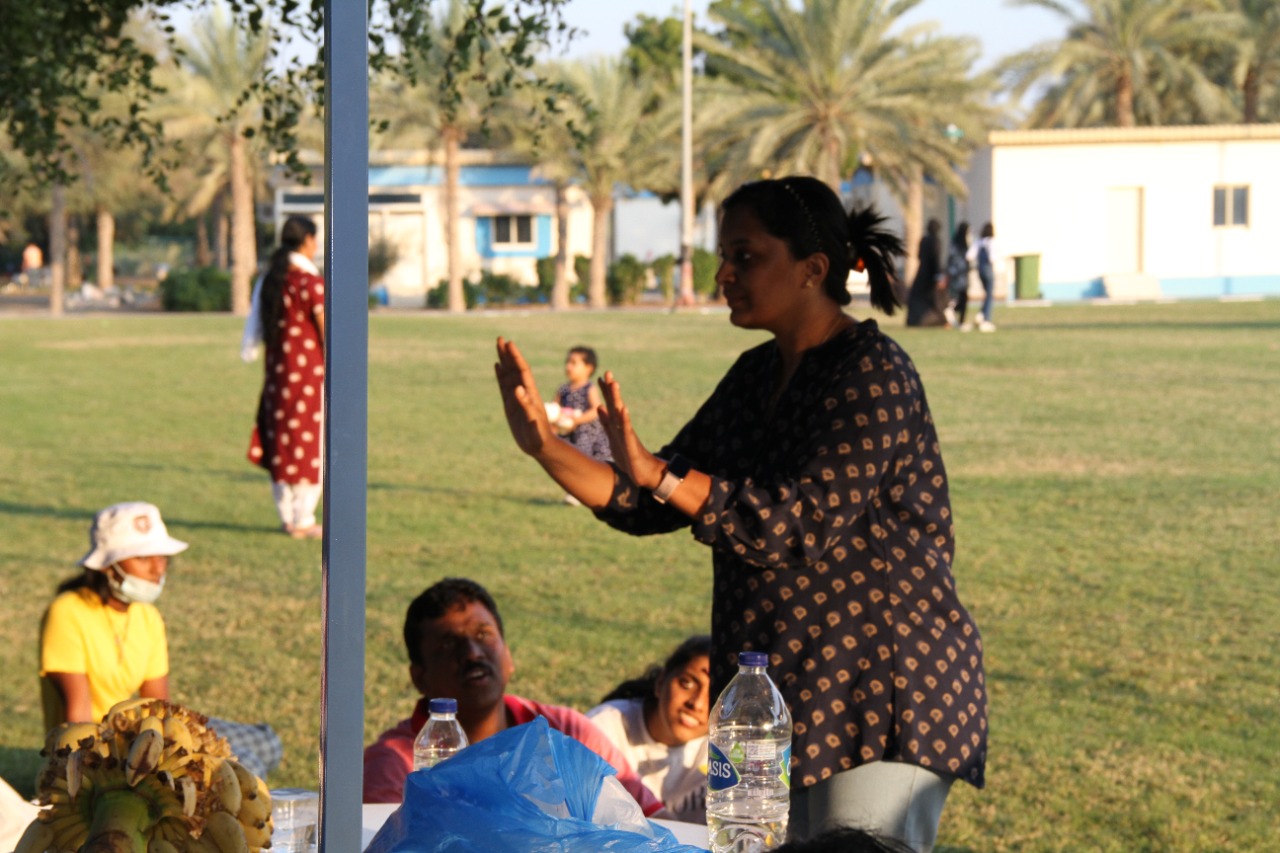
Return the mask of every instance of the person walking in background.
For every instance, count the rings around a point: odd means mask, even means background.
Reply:
[[[925,235],[920,239],[918,255],[918,266],[908,297],[906,324],[910,326],[944,326],[947,322],[942,311],[947,299],[946,279],[941,266],[941,250],[939,237],[941,226],[938,220],[931,218],[928,222]]]
[[[957,779],[982,787],[987,753],[987,700],[981,635],[958,594],[953,572],[954,525],[940,443],[919,375],[908,355],[870,319],[859,321],[845,313],[850,268],[865,268],[872,305],[890,314],[899,306],[892,275],[902,245],[872,208],[846,213],[837,194],[812,176],[750,182],[733,192],[721,206],[718,280],[735,327],[768,332],[771,337],[742,354],[689,422],[656,455],[643,446],[617,380],[607,371],[601,383],[606,410],[601,417],[615,460],[607,466],[556,440],[527,362],[513,342],[498,338],[495,370],[510,431],[518,447],[607,524],[636,536],[687,529],[712,551],[712,696],[721,693],[733,675],[736,653],[762,650],[794,720],[790,831],[800,841],[842,824],[872,830],[911,845],[919,853],[932,849],[950,787]]]
[[[978,331],[989,333],[997,330],[992,320],[992,314],[994,298],[994,268],[995,252],[993,223],[987,222],[981,230],[979,240],[971,250],[976,269],[984,290],[984,299],[978,321]]]
[[[30,240],[23,250],[21,258],[21,279],[24,286],[29,287],[36,286],[42,269],[44,265],[44,256],[39,244]]]
[[[597,411],[602,402],[599,391],[591,381],[598,366],[598,358],[594,349],[584,346],[574,346],[567,354],[564,369],[567,382],[559,387],[556,397],[558,412],[555,425],[565,440],[591,458],[603,461],[611,460],[608,440],[599,421]],[[564,503],[577,506],[578,501],[570,494],[565,494]]]
[[[708,717],[710,710],[710,670],[711,636],[692,636],[679,645],[661,666],[651,667],[642,677],[622,682],[603,698],[600,704],[586,713],[588,717],[623,752],[647,788],[660,799],[673,819],[702,824],[706,819],[708,743]]]
[[[967,307],[969,274],[970,270],[969,253],[969,223],[961,221],[956,227],[949,245],[945,271],[947,281],[948,301],[944,314],[947,323],[951,328],[963,327]]]
[[[324,281],[312,260],[317,248],[317,228],[311,219],[291,215],[281,229],[280,246],[273,254],[254,301],[257,325],[265,350],[265,376],[248,454],[248,460],[270,472],[273,494],[283,531],[294,538],[319,538],[323,532],[315,517],[322,486],[321,439],[323,434],[324,340]]]

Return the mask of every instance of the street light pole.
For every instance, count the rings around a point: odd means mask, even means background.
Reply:
[[[694,303],[693,272],[692,256],[693,248],[694,204],[692,152],[693,134],[692,111],[692,15],[691,0],[684,0],[682,51],[682,127],[681,150],[681,235],[679,304],[690,305]]]

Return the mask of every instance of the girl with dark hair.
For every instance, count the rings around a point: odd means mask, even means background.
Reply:
[[[995,254],[994,231],[993,224],[987,221],[981,229],[979,241],[971,248],[971,255],[984,291],[984,299],[977,323],[979,331],[988,333],[996,331],[996,327],[992,320],[992,313],[994,300]]]
[[[960,222],[956,227],[949,246],[945,271],[946,272],[949,300],[944,312],[948,325],[952,327],[963,326],[967,309],[970,266],[969,253],[969,226],[967,222]]]
[[[707,759],[711,638],[704,635],[687,638],[667,659],[663,665],[651,667],[643,676],[620,683],[587,715],[625,755],[647,788],[660,799],[673,819],[701,824],[706,819]]]
[[[906,322],[908,326],[942,326],[946,324],[942,306],[947,302],[946,277],[941,264],[941,252],[939,236],[941,225],[936,219],[930,219],[927,224],[926,232],[920,241],[918,251],[918,267],[909,292]]]
[[[249,460],[270,472],[274,497],[284,533],[296,538],[320,538],[323,529],[316,521],[316,509],[321,493],[321,438],[323,434],[324,336],[324,281],[311,259],[317,250],[317,228],[312,220],[299,216],[289,216],[281,230],[280,247],[273,253],[255,301],[266,355],[264,383],[248,455]]]
[[[692,419],[655,455],[640,441],[617,380],[605,372],[601,416],[614,456],[613,464],[595,462],[555,437],[526,361],[512,342],[499,338],[496,374],[516,445],[609,525],[638,536],[687,529],[713,552],[711,693],[718,696],[735,672],[735,655],[742,650],[763,650],[794,719],[791,820],[793,838],[803,839],[842,823],[875,830],[925,850],[931,850],[950,785],[957,779],[983,786],[987,745],[986,694],[980,633],[958,597],[952,571],[954,534],[945,467],[920,377],[906,353],[871,320],[858,321],[841,310],[851,299],[845,282],[851,267],[867,270],[873,304],[888,312],[896,307],[892,270],[902,245],[872,209],[846,213],[836,193],[814,178],[793,177],[747,184],[722,204],[717,278],[736,327],[769,331],[771,339],[743,353]]]

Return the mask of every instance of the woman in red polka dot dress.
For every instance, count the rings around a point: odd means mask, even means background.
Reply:
[[[316,509],[321,493],[321,439],[323,432],[324,338],[324,282],[312,260],[317,248],[316,225],[308,218],[296,216],[287,219],[281,231],[281,245],[271,257],[269,268],[261,282],[256,302],[266,354],[264,384],[248,454],[250,461],[269,471],[283,531],[294,538],[319,538],[323,530],[316,520]]]
[[[898,307],[892,273],[902,245],[872,209],[847,213],[835,192],[812,177],[751,182],[723,202],[717,277],[735,327],[767,331],[771,338],[743,353],[690,421],[655,455],[637,437],[618,383],[606,372],[600,416],[612,449],[613,465],[593,461],[553,436],[527,364],[514,344],[499,338],[496,371],[512,436],[565,490],[618,530],[641,536],[686,529],[712,552],[712,696],[725,689],[737,651],[762,650],[794,721],[789,832],[801,840],[844,825],[870,830],[925,853],[933,847],[951,784],[984,785],[987,750],[987,698],[981,635],[959,596],[952,570],[955,537],[945,465],[920,376],[906,353],[871,320],[847,315],[850,268],[866,269],[872,304],[889,314]]]

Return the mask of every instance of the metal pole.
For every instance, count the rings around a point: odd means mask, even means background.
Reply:
[[[325,0],[324,29],[325,71],[325,323],[326,377],[322,599],[322,634],[319,853],[358,853],[361,849],[362,760],[365,627],[368,340],[368,118],[366,0]]]
[[[682,129],[681,152],[681,225],[680,290],[679,303],[687,305],[694,303],[693,272],[692,256],[693,252],[694,207],[692,147],[693,143],[692,93],[692,17],[691,0],[684,0],[683,36],[682,41]]]

